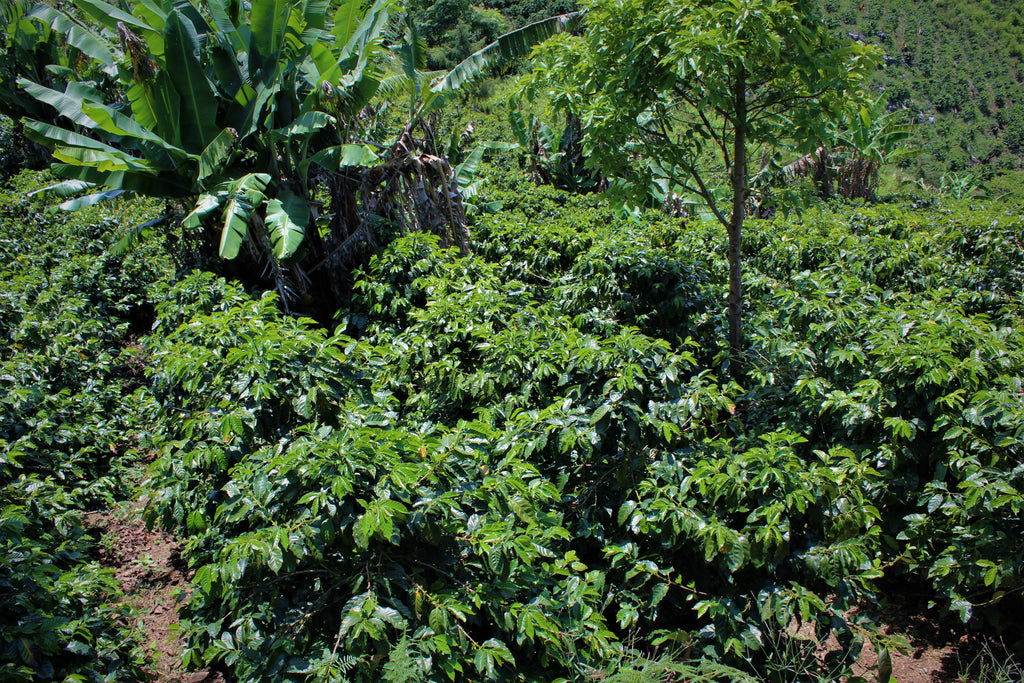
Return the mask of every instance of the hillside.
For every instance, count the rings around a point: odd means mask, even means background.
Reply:
[[[915,124],[913,143],[921,153],[900,163],[901,178],[914,181],[920,178],[937,185],[943,172],[971,173],[986,181],[997,175],[1009,176],[992,188],[1018,189],[1024,162],[1024,25],[1017,0],[984,0],[976,3],[963,0],[893,0],[889,1],[823,0],[822,8],[828,25],[840,36],[877,45],[885,55],[885,66],[874,78],[874,87],[885,97],[890,111],[906,110],[908,122]],[[577,3],[564,0],[545,1],[485,0],[480,7],[453,0],[419,3],[423,32],[435,67],[452,66],[470,47],[478,48],[495,35],[496,26],[518,27],[542,17],[575,10]]]
[[[983,0],[975,3],[962,0],[897,0],[859,2],[855,0],[829,0],[823,3],[828,24],[840,34],[877,45],[885,52],[885,67],[875,78],[876,86],[884,93],[890,110],[904,109],[915,128],[914,140],[920,147],[920,155],[903,162],[903,173],[912,180],[923,176],[933,184],[943,172],[977,172],[986,178],[1024,169],[1024,25],[1018,0]]]

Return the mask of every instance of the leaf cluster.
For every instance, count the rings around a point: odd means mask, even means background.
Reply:
[[[744,675],[844,675],[873,631],[870,614],[849,609],[884,597],[888,585],[924,587],[936,613],[1011,633],[1024,576],[1020,558],[1022,367],[1020,214],[1008,206],[945,202],[940,207],[833,205],[795,219],[749,222],[750,375],[746,386],[723,380],[722,237],[704,225],[685,226],[655,215],[619,217],[599,196],[575,196],[504,177],[482,199],[502,202],[504,211],[480,216],[471,257],[418,232],[395,240],[359,274],[351,303],[335,332],[281,312],[274,294],[255,296],[214,274],[138,271],[139,289],[121,275],[152,260],[117,262],[90,246],[107,224],[65,223],[62,234],[79,237],[69,269],[55,267],[58,240],[8,239],[19,289],[6,290],[0,321],[17,345],[5,350],[5,465],[10,473],[7,541],[20,575],[42,576],[77,534],[72,509],[110,495],[103,454],[134,434],[160,451],[148,474],[149,519],[179,533],[195,582],[184,625],[189,665],[222,667],[242,680],[585,680],[596,675],[626,680],[743,680]],[[109,350],[134,329],[149,331],[136,353],[151,359],[148,372],[122,376],[130,357]],[[808,656],[800,625],[820,643],[835,635],[841,647],[825,661]],[[100,593],[104,574],[67,555],[89,580],[87,595]],[[35,652],[52,652],[53,630],[34,631]],[[59,614],[38,595],[20,609]],[[101,635],[76,641],[102,652]],[[149,304],[152,318],[132,323]]]

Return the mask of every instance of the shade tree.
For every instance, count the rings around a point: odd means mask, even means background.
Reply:
[[[558,35],[539,49],[529,93],[546,93],[553,105],[579,116],[585,132],[584,148],[592,166],[620,177],[625,197],[645,196],[653,183],[673,187],[700,198],[728,234],[728,337],[731,376],[742,380],[743,333],[742,230],[750,185],[749,158],[753,146],[804,151],[818,147],[836,128],[828,126],[853,102],[859,101],[865,76],[878,64],[878,55],[870,47],[833,37],[820,19],[816,2],[805,0],[589,0],[583,4],[585,28],[581,35]]]

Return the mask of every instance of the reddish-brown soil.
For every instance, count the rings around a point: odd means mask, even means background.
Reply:
[[[1024,683],[1024,677],[1013,653],[1014,644],[987,637],[967,629],[953,618],[941,619],[937,609],[927,605],[927,592],[916,593],[905,588],[886,591],[886,602],[881,608],[872,611],[884,626],[881,631],[888,636],[896,635],[906,644],[902,651],[891,653],[892,677],[901,683],[972,683],[978,680],[976,665],[983,660],[989,673],[985,680],[1012,680]],[[875,680],[877,659],[873,648],[866,646],[862,658],[863,670],[875,674],[861,673],[867,680]],[[1002,677],[992,673],[994,668],[1003,669]]]
[[[220,674],[205,671],[188,671],[181,663],[182,644],[177,630],[179,605],[186,599],[189,588],[187,569],[179,554],[180,545],[167,533],[147,530],[143,522],[134,514],[92,513],[86,517],[87,526],[94,530],[100,539],[100,561],[114,570],[129,603],[137,613],[137,626],[144,636],[153,662],[149,677],[152,683],[224,683]],[[962,674],[964,667],[978,655],[979,643],[937,626],[924,617],[916,616],[911,606],[890,605],[883,612],[884,634],[902,639],[906,646],[904,650],[891,652],[892,676],[900,683],[966,683],[972,679]],[[877,654],[868,642],[854,673],[870,681],[878,680]],[[794,634],[803,639],[812,638],[813,629],[806,625]],[[819,656],[838,646],[838,643],[825,643],[818,648]]]
[[[904,651],[891,652],[892,677],[901,683],[956,683],[962,680],[957,676],[962,662],[970,659],[965,653],[974,648],[966,639],[941,635],[928,625],[926,620],[916,617],[896,626],[888,625],[883,627],[882,632],[888,636],[902,636],[908,646]],[[877,680],[877,654],[871,643],[866,643],[860,660],[855,668],[855,673],[869,680]]]
[[[928,612],[924,605],[897,599],[891,602],[875,615],[882,621],[881,635],[890,639],[890,677],[899,683],[972,683],[977,680],[970,668],[981,657],[987,657],[991,665],[1006,665],[1008,671],[1012,656],[1001,643],[967,635],[947,624],[939,624],[922,615]],[[871,640],[866,640],[859,660],[853,668],[853,675],[872,682],[881,680],[877,650]],[[820,662],[828,653],[839,649],[839,642],[833,637],[826,642],[817,644],[815,654]],[[813,625],[805,624],[791,633],[801,640],[815,642]],[[1024,674],[1019,680],[1024,683]]]
[[[86,524],[99,534],[100,561],[103,565],[113,569],[129,604],[138,615],[136,625],[142,633],[153,662],[149,679],[154,683],[195,683],[221,681],[220,676],[206,671],[187,671],[181,662],[182,644],[177,630],[179,606],[187,596],[189,585],[184,564],[180,556],[178,543],[167,533],[147,530],[143,522],[136,517],[109,513],[94,513],[87,516]]]

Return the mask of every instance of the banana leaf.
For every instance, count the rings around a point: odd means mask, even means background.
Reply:
[[[226,184],[228,200],[224,207],[219,253],[222,258],[231,259],[236,257],[247,233],[252,212],[264,199],[264,191],[270,179],[268,174],[247,174],[241,178]]]
[[[366,12],[363,0],[349,0],[339,5],[334,17],[334,24],[330,32],[336,40],[336,44],[345,45],[361,22]]]
[[[92,33],[60,11],[45,5],[39,5],[27,16],[41,21],[55,31],[64,35],[66,42],[74,47],[90,58],[107,67],[114,67],[115,59],[109,44],[101,38]]]
[[[304,238],[309,222],[310,216],[308,203],[303,197],[284,189],[277,197],[267,202],[266,219],[266,226],[270,236],[275,255],[279,259],[284,259],[294,254]]]
[[[116,171],[101,171],[95,168],[55,162],[50,168],[56,175],[73,180],[81,180],[100,187],[137,192],[144,195],[172,199],[187,197],[195,194],[194,189],[181,178],[165,173],[155,175],[150,172]]]
[[[177,13],[190,24],[197,34],[205,37],[211,33],[211,28],[192,0],[171,0],[171,10]]]
[[[334,63],[331,67],[317,62],[321,72],[320,81],[344,86],[349,90],[364,95],[365,88],[352,89],[364,78],[363,73],[369,65],[376,61],[379,47],[382,43],[384,30],[387,26],[390,18],[390,10],[396,0],[376,0],[373,5],[363,16],[356,29],[352,32],[341,51],[334,58]],[[371,67],[369,74],[372,78],[375,74]],[[361,109],[363,105],[359,105],[352,108]],[[378,85],[381,78],[376,78]]]
[[[94,186],[92,184],[84,181],[76,180],[69,180],[53,184],[28,193],[28,197],[43,193],[52,192],[58,196],[63,197],[70,197]]]
[[[85,102],[82,106],[82,112],[95,122],[105,132],[122,137],[132,138],[152,143],[180,160],[195,159],[195,155],[190,155],[184,150],[171,144],[152,131],[142,126],[133,119],[122,114],[102,104]]]
[[[58,145],[52,153],[53,158],[58,161],[67,164],[91,167],[101,172],[128,171],[153,171],[152,167],[144,160],[136,158],[119,151],[112,152],[89,148]]]
[[[230,199],[225,206],[223,216],[224,221],[221,233],[221,239],[218,252],[221,258],[230,260],[236,258],[247,233],[251,210],[246,204],[237,199]]]
[[[493,42],[468,57],[450,70],[441,78],[435,81],[430,89],[431,97],[425,97],[419,115],[443,106],[448,96],[470,82],[482,76],[492,67],[500,62],[528,55],[536,45],[556,34],[574,30],[579,24],[581,17],[580,12],[574,12],[544,19],[503,35]]]
[[[130,88],[126,94],[136,121],[142,126],[154,131],[175,147],[181,147],[181,128],[179,124],[181,99],[178,95],[170,78],[166,71],[160,71],[152,83],[137,83]]]
[[[58,146],[73,147],[103,151],[113,154],[124,155],[121,151],[102,142],[84,135],[39,121],[28,120],[24,122],[25,133],[31,140],[50,148]]]
[[[167,216],[160,216],[130,229],[125,235],[109,248],[109,253],[113,256],[121,256],[131,251],[134,247],[151,228],[167,221]]]
[[[334,117],[322,111],[313,110],[305,112],[298,117],[289,125],[272,131],[276,136],[282,139],[286,139],[306,135],[320,130],[329,125],[333,125],[337,122]]]
[[[194,230],[200,227],[203,219],[214,212],[222,203],[222,198],[216,195],[210,194],[204,194],[199,197],[194,208],[182,221],[182,227],[187,230]]]
[[[290,8],[287,0],[252,0],[250,15],[250,22],[252,29],[249,47],[250,66],[261,70],[270,62],[276,59],[281,47],[284,36],[284,31],[290,16]]]
[[[457,165],[455,169],[457,182],[461,188],[467,187],[477,178],[479,165],[487,151],[511,151],[519,148],[519,144],[496,142],[483,142],[476,146],[467,156],[463,162]]]
[[[207,6],[216,27],[218,39],[226,41],[233,53],[241,53],[247,49],[248,41],[243,39],[236,27],[235,23],[229,15],[228,11],[230,4],[229,0],[208,0]]]
[[[304,162],[300,170],[303,174],[310,164],[314,163],[329,171],[336,171],[343,167],[352,166],[364,167],[373,165],[379,158],[372,148],[366,145],[350,144],[329,147],[315,154]]]
[[[228,36],[221,33],[216,36],[217,43],[210,47],[210,54],[217,84],[218,91],[224,99],[232,100],[236,98],[245,83],[245,78],[243,74],[247,72],[247,61],[243,59],[244,55]]]
[[[155,33],[155,29],[145,22],[113,5],[99,0],[74,0],[75,6],[99,24],[112,31],[117,31],[117,23],[122,23],[138,32],[151,32]]]
[[[91,194],[78,198],[66,201],[58,205],[59,210],[72,212],[94,205],[100,202],[115,198],[125,193],[124,190],[109,190]]]
[[[331,4],[331,0],[307,0],[304,10],[303,16],[305,23],[315,30],[326,30],[326,18]]]
[[[179,123],[181,128],[180,145],[192,153],[199,154],[221,131],[216,125],[218,107],[216,97],[199,59],[201,47],[198,35],[193,24],[175,10],[169,15],[165,32],[165,49],[166,71],[180,98]]]
[[[162,34],[165,26],[168,10],[160,0],[137,0],[134,7],[135,13],[139,15],[144,22],[151,26],[153,30]]]
[[[199,169],[198,180],[202,181],[214,174],[222,167],[235,147],[237,134],[233,129],[225,128],[204,150],[199,158]]]
[[[66,92],[60,92],[38,84],[23,78],[19,78],[16,83],[35,99],[52,107],[60,114],[70,120],[75,124],[90,129],[95,129],[98,125],[82,111],[83,101],[83,95],[70,92],[75,83],[69,84]],[[98,99],[99,93],[96,93]]]

